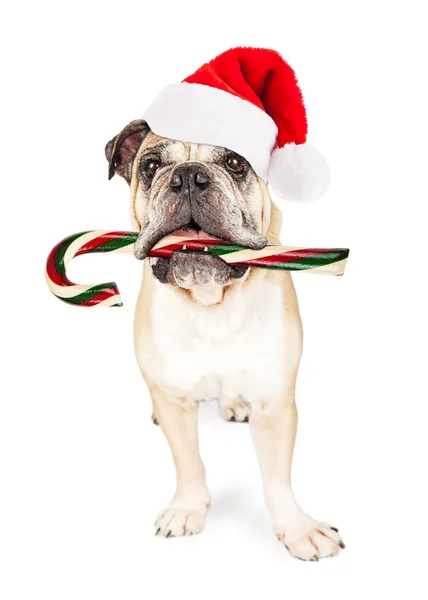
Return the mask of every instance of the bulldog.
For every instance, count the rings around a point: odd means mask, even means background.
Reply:
[[[139,234],[135,247],[135,256],[144,262],[144,275],[135,313],[135,350],[139,366],[150,392],[154,416],[170,445],[176,468],[177,484],[175,496],[159,514],[155,525],[156,535],[168,537],[197,534],[203,530],[210,504],[210,496],[198,447],[198,401],[216,399],[222,418],[228,421],[248,421],[260,465],[266,504],[271,515],[276,536],[294,557],[309,561],[337,555],[344,545],[337,529],[306,514],[298,505],[289,482],[297,421],[295,386],[302,349],[302,329],[295,289],[289,272],[230,266],[220,258],[203,251],[176,250],[170,258],[151,259],[146,257],[154,244],[167,234],[184,231],[186,235],[203,239],[218,238],[253,249],[280,243],[281,214],[270,197],[267,185],[255,172],[245,158],[222,147],[182,142],[155,135],[144,120],[135,120],[128,125],[105,146],[110,178],[115,174],[122,176],[130,186],[130,209],[132,224]]]

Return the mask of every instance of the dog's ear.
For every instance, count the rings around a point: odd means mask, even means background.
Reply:
[[[116,174],[123,176],[129,185],[131,178],[132,160],[135,156],[142,142],[151,130],[145,121],[140,119],[130,122],[121,132],[108,142],[105,148],[105,154],[109,163],[108,178],[111,179]]]

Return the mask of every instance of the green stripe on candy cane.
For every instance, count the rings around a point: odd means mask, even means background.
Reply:
[[[241,246],[235,245],[226,244],[222,245],[217,245],[209,247],[208,248],[208,252],[214,254],[218,256],[220,256],[237,252],[243,250],[247,249],[246,248]]]
[[[69,304],[84,306],[93,306],[99,304],[104,300],[113,296],[119,301],[114,304],[109,305],[112,306],[122,306],[123,304],[120,300],[119,291],[115,282],[110,282],[104,284],[96,285],[91,287],[77,295],[70,297],[62,297],[56,294],[56,297]]]
[[[344,261],[346,260],[349,254],[349,250],[345,249],[337,249],[325,251],[315,250],[311,252],[309,248],[307,251],[290,252],[277,255],[263,257],[245,261],[248,266],[257,266],[272,269],[276,269],[292,271],[300,271],[312,269],[316,269]],[[239,261],[233,264],[240,264]]]
[[[108,232],[107,234],[101,235],[83,246],[76,252],[75,256],[76,256],[90,252],[109,252],[119,250],[136,242],[139,233],[129,232]],[[96,244],[99,239],[102,243]],[[102,240],[106,239],[106,241]]]
[[[58,246],[57,250],[55,254],[54,261],[55,267],[59,275],[65,279],[67,279],[66,274],[66,266],[64,263],[64,257],[70,245],[76,240],[89,232],[90,231],[85,231],[70,236],[64,239]]]

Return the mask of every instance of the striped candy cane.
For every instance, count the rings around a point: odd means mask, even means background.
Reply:
[[[70,261],[76,256],[89,253],[104,252],[124,252],[132,254],[138,234],[130,232],[120,232],[100,231],[96,230],[78,233],[67,237],[54,247],[48,257],[46,265],[46,277],[49,288],[57,297],[65,302],[79,306],[123,306],[118,288],[115,282],[102,283],[97,285],[91,284],[76,284],[67,279],[66,268]]]
[[[175,250],[182,249],[206,251],[221,257],[230,264],[293,271],[307,271],[324,274],[343,275],[349,250],[339,248],[333,249],[293,248],[281,246],[268,246],[260,250],[252,250],[220,240],[191,238],[171,235],[158,242],[149,253],[149,257],[170,257]],[[138,234],[133,232],[89,231],[69,236],[52,249],[46,264],[46,277],[49,288],[60,299],[68,303],[80,306],[123,306],[116,282],[110,282],[96,285],[92,284],[75,284],[67,278],[66,269],[69,262],[76,256],[89,253],[102,252],[120,252],[132,254]]]
[[[340,248],[324,249],[278,246],[271,245],[259,250],[252,250],[220,240],[189,238],[174,235],[170,235],[159,241],[149,253],[149,257],[169,257],[175,250],[182,249],[184,245],[187,250],[203,250],[221,257],[226,263],[244,266],[259,267],[292,271],[300,271],[309,270],[314,273],[333,275],[343,275],[349,253],[349,249]]]

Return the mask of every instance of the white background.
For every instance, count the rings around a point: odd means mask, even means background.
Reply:
[[[1,18],[2,91],[1,129],[2,277],[1,346],[0,594],[3,600],[95,600],[186,597],[190,600],[239,597],[321,599],[399,597],[426,598],[427,327],[426,312],[427,165],[426,22],[421,1],[293,2],[266,0],[260,4],[233,1],[193,2],[40,2],[11,2]],[[69,269],[73,279],[84,282],[118,281],[124,302],[123,309],[90,310],[67,306],[49,293],[44,280],[44,262],[51,247],[68,234],[90,229],[129,229],[127,185],[117,176],[109,183],[103,145],[129,121],[139,116],[162,86],[179,81],[215,55],[234,45],[266,46],[279,50],[296,70],[304,92],[309,118],[309,140],[326,154],[332,170],[331,189],[318,205],[284,205],[283,242],[293,245],[348,246],[352,252],[344,278],[295,275],[305,331],[305,350],[298,383],[299,429],[294,466],[294,488],[305,511],[339,528],[348,547],[339,557],[314,564],[293,560],[274,536],[263,501],[255,455],[246,425],[222,423],[213,404],[201,407],[201,448],[213,501],[205,532],[193,538],[165,540],[154,537],[153,520],[175,490],[172,460],[160,430],[152,425],[150,400],[134,358],[132,338],[133,312],[141,275],[141,264],[129,256],[92,256],[77,260]]]

